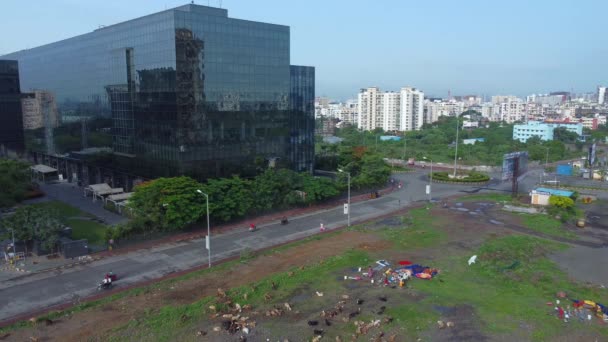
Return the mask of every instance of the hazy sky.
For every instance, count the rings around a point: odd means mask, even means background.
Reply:
[[[608,1],[604,0],[436,0],[222,0],[222,7],[227,8],[230,17],[281,24],[291,26],[291,63],[316,66],[317,94],[340,99],[354,97],[361,87],[378,86],[386,90],[396,90],[403,86],[416,86],[429,95],[445,96],[450,88],[453,94],[513,94],[522,96],[559,90],[580,92],[595,91],[596,85],[608,83]],[[0,54],[40,45],[92,31],[100,25],[108,25],[185,4],[186,0],[0,0]],[[219,0],[195,0],[196,4],[218,6]]]

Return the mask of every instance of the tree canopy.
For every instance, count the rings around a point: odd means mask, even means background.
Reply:
[[[18,208],[15,213],[0,221],[0,227],[2,227],[5,233],[5,238],[9,238],[12,234],[9,232],[14,229],[14,235],[16,240],[25,241],[37,240],[41,242],[42,247],[50,251],[55,248],[61,232],[64,226],[59,219],[57,213],[44,208],[31,205]]]
[[[559,138],[552,141],[541,141],[537,139],[530,139],[526,144],[512,139],[513,125],[495,122],[489,122],[484,127],[462,129],[462,118],[443,116],[436,122],[424,125],[422,130],[393,133],[382,132],[381,130],[371,131],[360,131],[352,126],[338,129],[336,135],[345,140],[338,144],[320,143],[316,144],[317,154],[317,167],[323,169],[331,169],[339,165],[346,167],[355,150],[364,150],[367,154],[376,155],[385,158],[405,159],[412,158],[420,160],[426,157],[434,162],[453,163],[454,159],[457,119],[460,125],[458,153],[457,157],[460,163],[468,165],[487,165],[494,166],[501,165],[504,154],[516,151],[528,150],[530,154],[530,159],[544,162],[547,158],[546,152],[549,147],[548,162],[575,157],[578,153],[566,149],[565,143],[577,138],[570,132],[563,134],[559,129],[557,134]],[[380,141],[378,136],[387,134],[400,136],[403,140],[397,141]],[[484,138],[483,142],[478,141],[474,144],[463,144],[463,139]]]
[[[9,207],[23,200],[26,192],[30,186],[29,165],[23,162],[6,159],[0,159],[0,208],[5,207]]]

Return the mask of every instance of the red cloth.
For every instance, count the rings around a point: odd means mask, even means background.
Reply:
[[[563,308],[559,307],[558,310],[558,317],[561,319],[565,318],[564,317],[564,312]]]
[[[411,265],[412,263],[413,262],[406,260],[402,260],[404,261],[399,261],[399,264],[402,265],[406,266],[407,265]]]

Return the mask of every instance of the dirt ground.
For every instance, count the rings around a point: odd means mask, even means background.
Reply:
[[[440,246],[403,251],[394,249],[391,243],[372,233],[349,231],[317,241],[303,244],[273,254],[258,257],[244,264],[239,264],[230,270],[203,277],[178,282],[170,290],[154,291],[120,300],[59,319],[49,326],[40,323],[36,328],[15,330],[5,340],[26,341],[35,336],[40,341],[99,341],[104,340],[127,322],[163,306],[189,304],[206,297],[215,295],[218,288],[226,289],[258,281],[274,273],[286,271],[294,266],[311,264],[342,253],[352,248],[364,250],[374,256],[381,256],[388,260],[413,260],[429,264],[446,255],[460,255],[478,247],[489,237],[506,235],[513,233],[501,222],[491,223],[485,214],[496,209],[489,203],[451,202],[448,208],[437,207],[429,211],[430,215],[445,223],[440,229],[445,233],[446,239]],[[389,307],[398,303],[415,305],[422,298],[407,289],[372,287],[362,282],[345,282],[340,289],[323,297],[315,297],[313,288],[298,288],[291,295],[290,301],[298,310],[282,317],[269,319],[255,317],[258,323],[248,341],[266,341],[265,336],[290,337],[290,341],[310,340],[313,328],[342,334],[346,329],[346,323],[336,322],[330,328],[318,314],[323,310],[329,310],[341,300],[342,294],[349,294],[343,309],[345,313],[354,313],[361,307],[360,319],[368,322],[372,315],[382,311],[383,306]],[[474,308],[466,305],[434,308],[441,320],[454,322],[456,327],[449,329],[437,329],[433,327],[420,336],[426,341],[484,341],[497,340],[482,333]],[[398,334],[394,341],[409,341],[402,327],[395,327],[392,331],[371,330],[364,340],[390,341],[390,336]],[[216,334],[210,333],[204,337],[196,336],[196,331],[182,331],[179,340],[238,341],[238,335]],[[194,329],[203,329],[207,331],[221,323],[219,319],[199,322]],[[378,221],[376,225],[391,226],[395,218],[385,218]],[[320,325],[312,327],[306,323],[312,320],[318,320]],[[364,300],[362,304],[357,304],[355,298]],[[332,340],[329,333],[323,340]],[[386,296],[386,302],[378,299]],[[400,213],[394,217],[408,214]]]
[[[256,258],[245,264],[240,264],[228,272],[223,272],[212,277],[207,277],[182,281],[170,291],[157,291],[134,297],[128,297],[97,308],[76,313],[70,317],[65,317],[56,321],[50,326],[40,324],[32,329],[23,329],[12,332],[5,340],[9,341],[26,341],[35,336],[40,341],[90,341],[101,340],[113,329],[143,314],[147,310],[161,307],[165,305],[177,305],[191,303],[199,299],[215,294],[218,288],[229,288],[242,285],[260,280],[274,273],[284,271],[295,265],[304,265],[317,262],[332,256],[340,254],[351,248],[363,248],[367,250],[381,249],[385,247],[387,243],[368,234],[357,232],[346,232],[342,234],[311,243],[302,244],[283,252]]]

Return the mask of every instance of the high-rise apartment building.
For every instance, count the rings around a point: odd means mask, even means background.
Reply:
[[[0,154],[4,154],[8,150],[16,152],[22,152],[24,148],[24,139],[21,102],[20,79],[18,62],[14,60],[0,60]]]
[[[401,93],[390,92],[386,92],[382,94],[382,129],[386,131],[399,131],[401,126],[400,117],[401,119]]]
[[[373,130],[377,128],[381,128],[386,131],[402,131],[417,130],[421,128],[425,121],[424,116],[424,93],[416,88],[407,87],[403,88],[398,92],[382,92],[376,87],[361,89],[358,98],[358,128],[365,130]]]
[[[603,86],[599,86],[601,87],[598,87],[598,104],[604,104],[608,102],[606,98],[606,90],[607,88]]]
[[[406,87],[401,89],[400,94],[401,99],[400,114],[400,124],[398,130],[403,131],[419,130],[425,122],[424,121],[424,93],[416,88]]]
[[[7,58],[20,60],[23,89],[41,89],[54,95],[60,117],[104,117],[112,119],[112,133],[113,165],[137,174],[150,177],[188,174],[201,178],[254,172],[256,160],[263,159],[275,161],[299,171],[312,171],[312,154],[314,150],[314,68],[290,67],[290,28],[286,26],[230,18],[226,9],[190,4],[98,29],[89,33],[50,44],[10,54]]]
[[[500,109],[501,121],[508,123],[513,123],[519,121],[525,121],[525,105],[521,99],[516,98],[514,99],[508,99],[504,102],[500,103]]]
[[[382,115],[383,107],[383,96],[379,88],[375,87],[365,89],[361,89],[358,95],[358,121],[357,125],[359,129],[368,130],[372,130],[382,127],[383,119]]]

